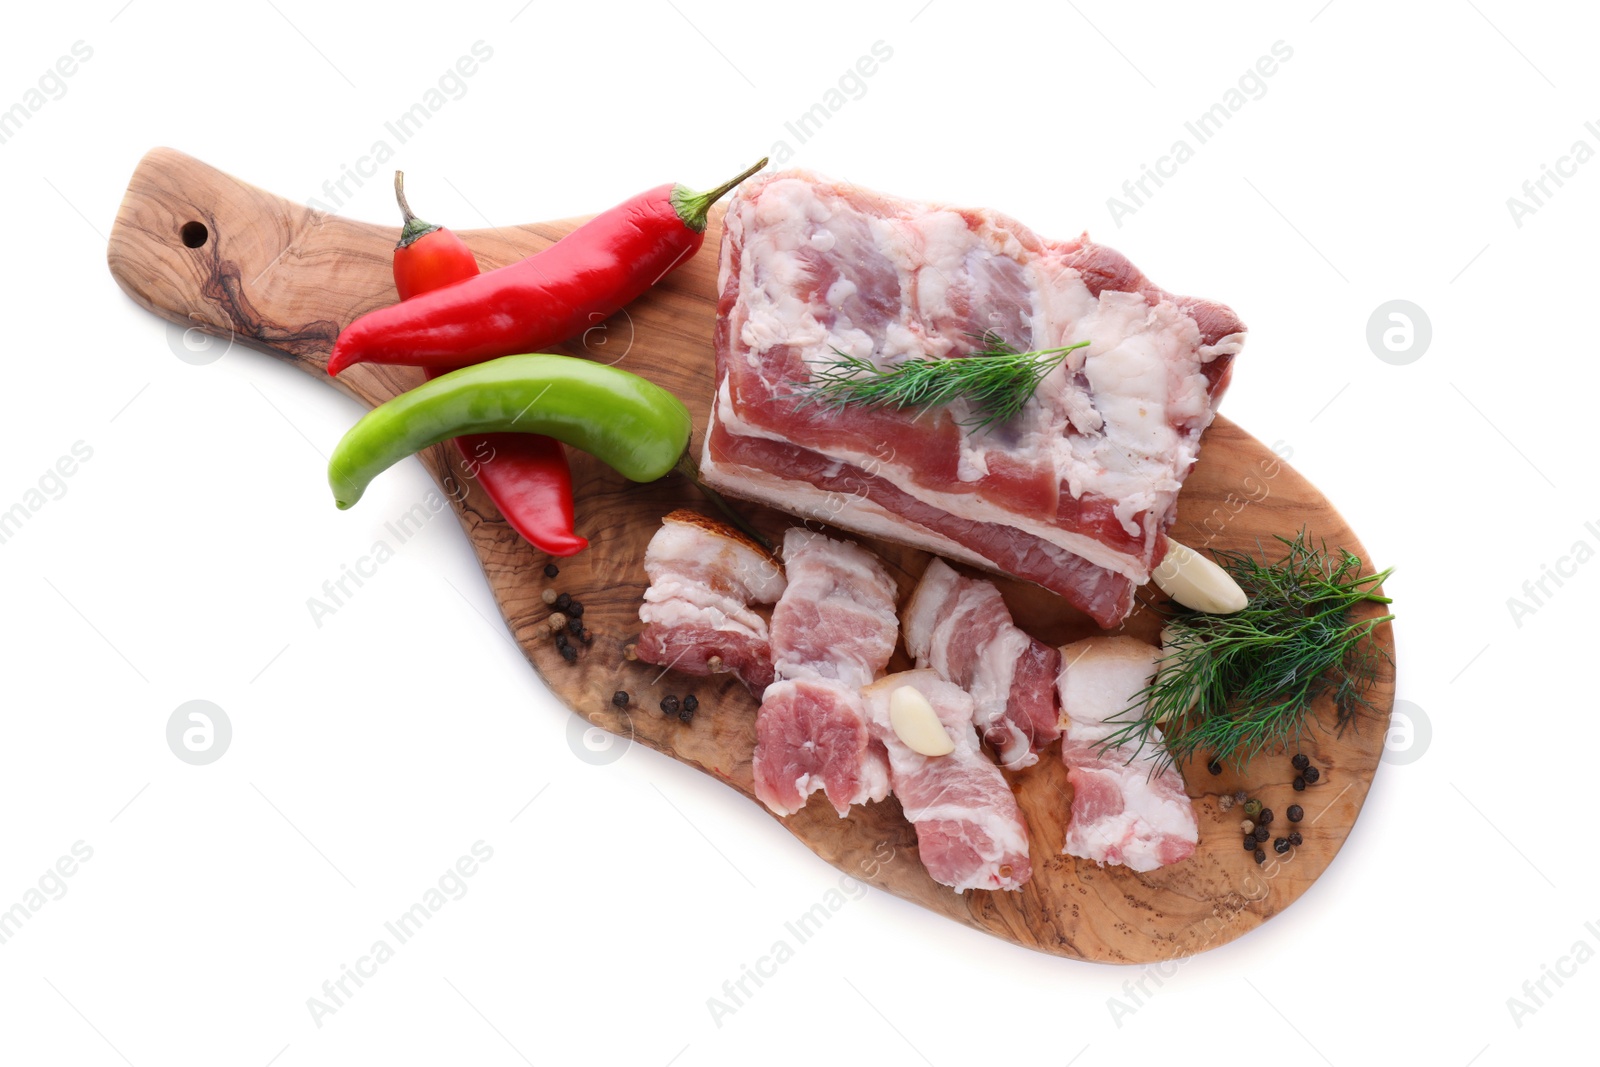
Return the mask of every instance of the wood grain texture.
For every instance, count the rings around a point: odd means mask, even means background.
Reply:
[[[1032,949],[1085,960],[1139,964],[1194,953],[1228,942],[1284,910],[1327,868],[1356,821],[1379,761],[1393,697],[1393,671],[1387,671],[1374,694],[1377,711],[1340,736],[1318,728],[1306,750],[1323,773],[1321,784],[1293,794],[1287,753],[1213,776],[1197,765],[1182,768],[1201,823],[1201,846],[1189,861],[1143,875],[1059,855],[1072,789],[1054,748],[1034,767],[1010,776],[1030,828],[1036,875],[1021,892],[956,894],[930,880],[918,859],[915,835],[894,800],[857,809],[841,821],[817,793],[807,809],[779,823],[836,868],[959,922]],[[631,484],[590,457],[573,452],[578,530],[592,540],[588,551],[560,563],[559,579],[544,578],[546,558],[511,532],[453,452],[440,445],[421,454],[422,461],[451,500],[514,638],[556,695],[588,721],[700,768],[751,800],[755,701],[732,679],[691,679],[625,660],[624,647],[637,636],[643,550],[663,514],[680,506],[709,510],[694,488],[674,475],[649,486]],[[372,405],[422,381],[418,370],[359,366],[333,380],[324,367],[337,332],[355,316],[396,300],[390,270],[397,228],[348,221],[284,201],[168,148],[148,153],[134,174],[108,246],[110,270],[130,297],[159,316],[260,347]],[[1316,489],[1249,434],[1219,417],[1183,492],[1174,536],[1195,547],[1246,548],[1307,525],[1313,535],[1363,554],[1355,534]],[[695,415],[696,443],[705,429],[713,378],[712,332],[721,216],[714,216],[703,251],[622,313],[559,350],[619,364],[682,396]],[[1218,796],[1245,787],[1281,814],[1294,801],[1305,807],[1304,845],[1259,867],[1241,846],[1240,811],[1220,812]],[[1018,621],[1045,641],[1061,643],[1101,631],[1059,598],[1029,585],[999,583]],[[461,233],[487,270],[549,246],[582,219]],[[546,629],[546,585],[582,600],[595,641],[574,665],[561,660]],[[922,552],[870,542],[908,593],[928,558]],[[702,708],[691,726],[655,710],[665,693],[696,693]],[[1160,625],[1149,608],[1140,608],[1122,630],[1155,643]],[[756,524],[775,537],[795,519],[746,505]],[[191,221],[208,228],[204,244],[187,248],[179,233]],[[626,711],[610,703],[618,688],[634,697]],[[1392,634],[1387,623],[1375,632],[1392,654]],[[1244,374],[1258,365],[1246,351]]]

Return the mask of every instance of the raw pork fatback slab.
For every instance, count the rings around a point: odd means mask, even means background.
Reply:
[[[904,201],[798,171],[750,179],[738,188],[727,209],[719,270],[719,320],[716,328],[717,386],[701,462],[702,474],[716,489],[1030,581],[1061,594],[1107,628],[1131,611],[1134,590],[1161,560],[1177,497],[1243,341],[1244,326],[1226,306],[1163,292],[1119,254],[1087,239],[1051,242],[999,213]],[[925,411],[850,404],[840,410],[801,400],[813,366],[847,353],[888,369],[910,358],[967,356],[985,334],[1027,351],[1090,341],[1049,374],[1015,420],[984,432],[964,429],[974,415],[964,401]]]

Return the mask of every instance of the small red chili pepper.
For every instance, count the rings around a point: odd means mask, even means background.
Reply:
[[[539,549],[554,557],[570,556],[587,547],[588,541],[574,532],[574,506],[570,469],[561,443],[546,435],[514,433],[470,434],[454,440],[468,468],[515,531]],[[395,193],[406,222],[394,254],[394,278],[402,301],[479,276],[479,268],[470,250],[452,231],[416,219],[403,194],[403,173],[396,171]],[[429,370],[429,379],[443,371]]]
[[[360,317],[339,335],[327,367],[331,376],[360,361],[450,370],[500,356],[541,351],[602,322],[700,250],[709,209],[715,201],[768,162],[763,160],[734,179],[706,193],[697,194],[680,185],[663,185],[634,197],[592,219],[544,251],[497,270]]]
[[[410,208],[403,191],[403,172],[396,170],[395,175],[395,195],[403,214],[404,225],[393,255],[393,273],[400,299],[404,301],[422,293],[435,290],[478,276],[480,272],[476,259],[461,239],[450,230],[417,218]]]

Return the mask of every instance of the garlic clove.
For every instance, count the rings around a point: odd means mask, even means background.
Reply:
[[[899,739],[917,754],[929,757],[945,756],[953,751],[955,746],[926,696],[912,685],[903,685],[892,691],[889,700],[889,715],[890,725]]]
[[[1248,605],[1248,597],[1228,573],[1207,557],[1170,538],[1166,556],[1152,576],[1154,583],[1177,603],[1193,610],[1215,614],[1230,614],[1241,610]]]

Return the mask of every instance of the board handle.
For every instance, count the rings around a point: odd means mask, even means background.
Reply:
[[[119,285],[137,304],[174,323],[260,347],[357,396],[367,392],[359,375],[349,383],[336,382],[325,375],[326,362],[339,331],[355,316],[398,299],[389,278],[392,249],[399,230],[352,221],[280,198],[170,148],[155,148],[142,159],[131,178],[108,243],[108,267]]]

